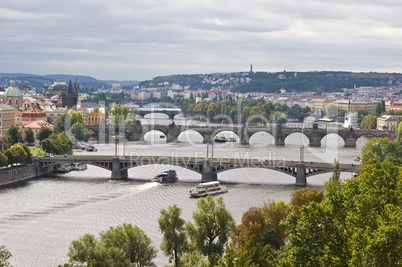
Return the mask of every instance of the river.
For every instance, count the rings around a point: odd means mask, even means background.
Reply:
[[[0,189],[0,245],[4,245],[14,255],[10,260],[13,266],[56,266],[68,261],[67,253],[70,242],[87,233],[96,235],[101,231],[123,223],[131,223],[139,226],[152,240],[155,247],[159,250],[161,238],[157,222],[160,210],[176,204],[183,210],[182,217],[187,220],[192,220],[192,214],[196,209],[196,199],[189,198],[189,190],[200,181],[201,174],[175,166],[161,166],[152,165],[133,168],[128,171],[129,179],[122,181],[110,181],[110,171],[89,165],[86,171],[78,171],[31,180],[21,184]],[[297,188],[294,186],[295,178],[282,173],[264,169],[246,168],[226,171],[218,174],[218,179],[228,184],[229,192],[221,195],[237,223],[240,223],[242,214],[251,207],[262,205],[264,201],[281,199],[289,203],[291,193]],[[300,160],[300,148],[303,144],[303,136],[297,133],[287,138],[285,146],[270,145],[270,138],[262,133],[254,137],[252,144],[243,147],[235,143],[229,143],[214,145],[213,152],[215,157],[269,157],[273,159]],[[119,155],[125,150],[125,154],[138,155],[195,156],[203,158],[207,154],[207,145],[198,142],[196,133],[192,142],[165,143],[158,133],[150,133],[148,142],[136,142],[120,143],[118,147]],[[305,161],[320,161],[333,162],[335,157],[344,163],[351,163],[360,153],[360,147],[369,139],[359,138],[357,148],[343,148],[337,136],[330,136],[320,148],[305,147],[303,155]],[[167,169],[175,169],[180,179],[179,183],[165,185],[149,182],[154,175]],[[309,187],[321,188],[331,174],[321,174],[306,179]],[[98,149],[97,154],[115,155],[115,144],[94,144]],[[167,259],[160,250],[155,261],[158,267],[168,263]],[[342,173],[341,178],[346,179],[351,177],[351,173]],[[91,153],[78,150],[73,154]],[[208,147],[208,152],[212,155],[212,147]]]

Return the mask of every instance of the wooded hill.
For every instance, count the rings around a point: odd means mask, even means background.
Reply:
[[[142,82],[139,85],[145,88],[150,87],[163,87],[162,82],[169,82],[170,85],[177,84],[183,87],[188,86],[190,90],[204,89],[206,90],[214,87],[229,88],[234,92],[265,92],[269,93],[278,92],[282,87],[289,92],[293,92],[314,91],[319,90],[326,92],[339,91],[344,88],[362,87],[363,86],[372,87],[396,85],[402,82],[402,74],[398,73],[380,73],[372,72],[368,73],[344,72],[327,71],[317,72],[292,72],[284,71],[275,73],[259,72],[245,73],[238,72],[234,73],[172,75],[155,77],[154,79]],[[205,81],[219,75],[225,83],[220,83],[212,84]],[[237,82],[238,76],[248,77],[251,81],[241,83]]]

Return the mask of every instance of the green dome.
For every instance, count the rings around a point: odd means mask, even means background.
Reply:
[[[22,94],[18,87],[15,86],[15,82],[13,81],[9,82],[11,83],[10,87],[7,88],[4,94],[4,97],[22,97]]]

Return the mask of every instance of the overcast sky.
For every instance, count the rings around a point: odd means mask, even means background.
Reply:
[[[89,75],[98,79],[145,80],[161,75],[248,71],[253,63],[253,71],[289,71],[330,70],[402,72],[402,0],[321,0],[316,1],[284,0],[141,0],[0,0],[0,72],[16,72],[40,74],[70,74]]]

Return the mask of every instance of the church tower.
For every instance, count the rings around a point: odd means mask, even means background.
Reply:
[[[79,88],[78,79],[76,76],[76,81],[73,87],[72,82],[70,79],[66,93],[62,95],[62,106],[67,108],[70,109],[74,107],[77,109],[79,94]]]

